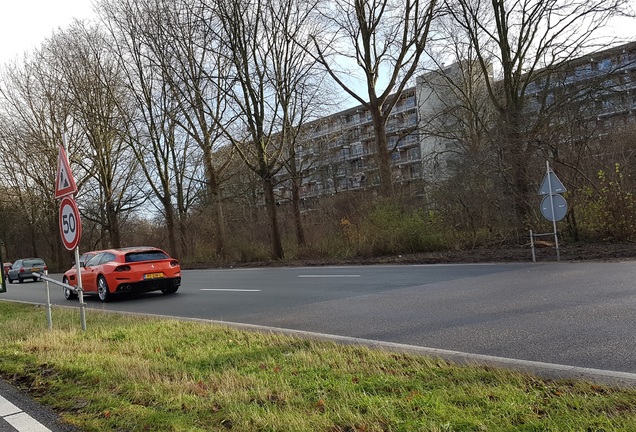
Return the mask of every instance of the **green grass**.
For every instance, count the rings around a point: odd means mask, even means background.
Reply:
[[[47,330],[45,308],[0,301],[0,374],[61,414],[63,419],[83,431],[325,431],[329,432],[416,431],[636,431],[636,389],[606,387],[578,381],[553,381],[515,372],[487,367],[458,366],[436,359],[308,340],[281,335],[242,331],[204,323],[130,316],[87,311],[87,332],[81,331],[78,310],[53,308],[53,330]]]

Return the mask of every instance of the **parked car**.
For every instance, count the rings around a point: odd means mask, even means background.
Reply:
[[[171,257],[163,250],[152,247],[131,247],[127,248],[105,250],[97,252],[81,266],[81,277],[83,292],[97,294],[101,300],[105,302],[111,299],[113,295],[122,293],[160,291],[166,294],[171,294],[177,291],[181,283],[181,270],[179,261]],[[78,283],[76,268],[74,267],[64,273],[63,282],[76,288]],[[77,292],[64,287],[64,297],[69,300],[77,298]]]
[[[7,276],[8,283],[12,283],[16,280],[20,283],[27,279],[31,279],[36,282],[39,278],[31,274],[35,272],[41,273],[47,270],[47,266],[42,258],[26,258],[15,261],[9,270]]]

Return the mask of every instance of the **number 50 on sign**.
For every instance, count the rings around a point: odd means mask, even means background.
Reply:
[[[78,246],[81,236],[81,221],[78,208],[73,198],[66,196],[61,200],[59,219],[61,236],[65,247],[69,250],[73,250]]]

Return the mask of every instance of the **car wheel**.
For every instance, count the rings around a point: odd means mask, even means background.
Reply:
[[[9,283],[12,284],[13,283],[13,279],[11,277],[7,277]]]
[[[111,294],[108,287],[107,283],[104,277],[100,276],[98,279],[97,284],[97,289],[98,295],[101,301],[106,302],[111,298]]]
[[[66,300],[73,300],[77,298],[78,297],[75,291],[73,291],[65,287],[63,289],[64,296]],[[64,284],[68,284],[68,280],[65,276],[62,281]]]
[[[25,281],[23,279],[18,276],[18,279],[19,283],[23,283]]]
[[[161,289],[161,291],[162,293],[168,295],[166,294],[171,294],[176,293],[179,287],[178,286],[174,286],[172,287]]]

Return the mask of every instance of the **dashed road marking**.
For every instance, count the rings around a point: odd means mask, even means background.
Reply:
[[[262,290],[258,289],[199,289],[202,291],[219,291],[238,292],[259,292]]]
[[[361,275],[357,274],[309,274],[307,275],[298,275],[298,278],[354,278],[361,277]]]
[[[50,432],[52,431],[43,425],[2,396],[0,396],[0,416],[8,423],[19,432]]]

